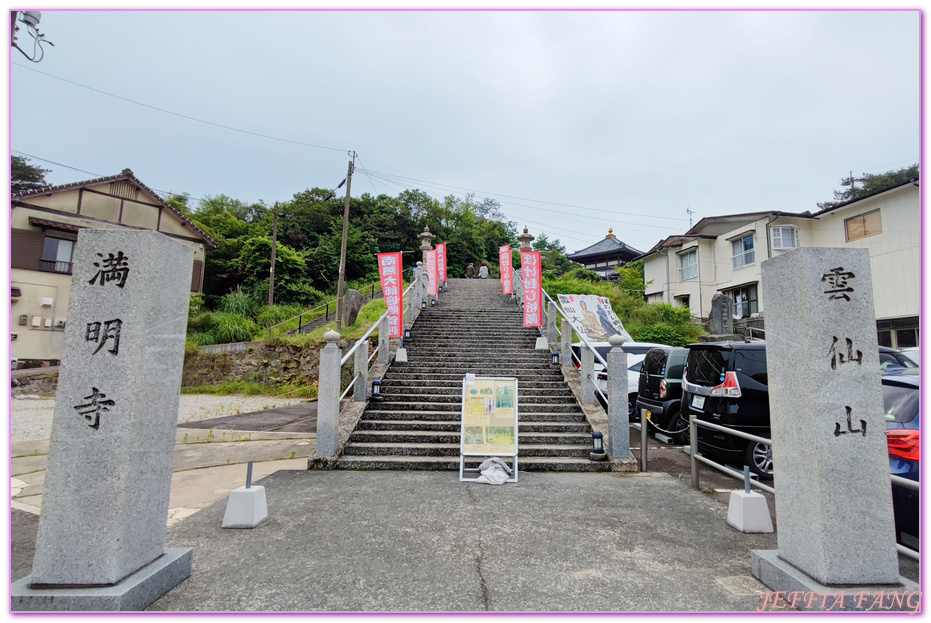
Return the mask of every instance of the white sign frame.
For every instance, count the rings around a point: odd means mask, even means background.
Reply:
[[[513,459],[512,476],[505,482],[518,482],[518,457],[519,445],[518,412],[519,408],[518,391],[518,379],[514,377],[487,377],[468,374],[463,378],[460,423],[460,447],[459,478],[460,482],[474,482],[479,476],[470,478],[465,476],[466,472],[478,473],[478,468],[465,468],[465,456],[496,457],[509,457]],[[466,402],[468,395],[468,388],[474,388],[477,381],[495,381],[495,392],[497,392],[498,382],[508,382],[504,387],[513,387],[513,418],[514,440],[513,451],[497,452],[484,452],[466,451],[466,426],[467,422],[466,409]],[[492,404],[497,404],[497,395],[495,394]]]

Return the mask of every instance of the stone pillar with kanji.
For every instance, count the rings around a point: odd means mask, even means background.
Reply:
[[[81,230],[74,253],[70,301],[32,573],[14,588],[13,609],[94,610],[140,609],[139,595],[156,598],[191,574],[191,549],[165,549],[165,541],[194,249],[154,231]],[[157,587],[139,587],[140,576],[148,576]],[[98,587],[95,594],[82,594],[82,587]],[[99,592],[102,585],[113,589],[104,597]]]

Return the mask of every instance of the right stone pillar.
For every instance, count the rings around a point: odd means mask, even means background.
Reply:
[[[871,585],[901,585],[898,571],[880,369],[869,255],[866,249],[801,248],[762,262],[762,298],[766,315],[766,354],[774,463],[775,501],[779,549],[774,552],[754,551],[753,574],[777,591],[797,585],[784,583],[791,575],[798,582],[798,571],[815,583],[802,585],[816,591],[818,586]]]

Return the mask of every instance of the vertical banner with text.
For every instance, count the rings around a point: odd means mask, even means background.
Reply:
[[[425,261],[425,266],[428,278],[427,295],[436,296],[438,292],[438,280],[437,251],[435,250],[430,250],[424,251]]]
[[[377,261],[382,292],[388,311],[389,333],[388,337],[400,337],[402,333],[402,322],[401,317],[403,289],[402,274],[402,262],[401,252],[377,254]]]
[[[520,250],[521,263],[523,316],[523,327],[535,327],[542,326],[542,292],[540,262],[540,251],[530,251]]]
[[[446,242],[442,243],[438,243],[435,245],[436,251],[439,282],[445,282],[447,279],[446,247]]]
[[[509,245],[503,245],[499,247],[499,270],[502,289],[502,294],[512,294],[513,292],[511,251]]]

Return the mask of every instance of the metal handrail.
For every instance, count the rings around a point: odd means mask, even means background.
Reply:
[[[690,456],[692,485],[698,490],[699,482],[698,461],[702,462],[715,469],[740,480],[744,480],[744,475],[738,472],[698,454],[697,435],[697,428],[700,426],[723,432],[752,441],[772,445],[772,440],[731,429],[696,419],[695,413],[689,415],[689,428]],[[774,489],[756,480],[751,479],[749,484],[775,495]]]
[[[388,315],[387,311],[376,320],[363,336],[359,338],[344,356],[340,359],[340,367],[346,364],[363,342],[367,343],[367,339],[379,325]],[[354,385],[359,375],[354,375],[352,380],[340,396],[341,401]],[[416,282],[412,282],[402,293],[402,299],[414,286]],[[377,348],[366,360],[370,363],[377,354]]]

